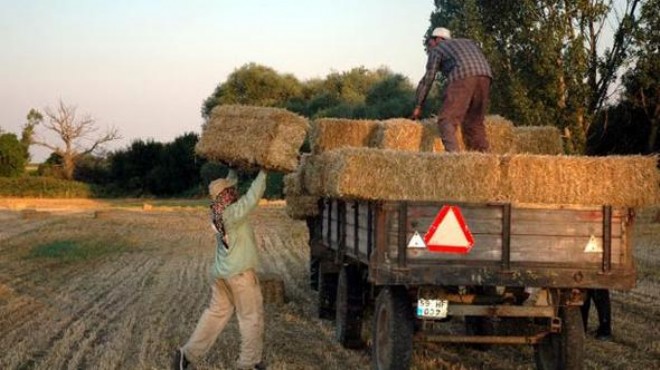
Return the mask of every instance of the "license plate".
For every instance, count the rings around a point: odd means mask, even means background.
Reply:
[[[417,316],[425,318],[446,318],[448,310],[448,300],[431,299],[427,299],[419,298],[417,306]]]

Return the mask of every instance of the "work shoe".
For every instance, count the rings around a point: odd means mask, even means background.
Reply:
[[[185,370],[189,368],[190,363],[183,352],[182,349],[177,349],[173,357],[172,362],[172,369],[175,370]]]
[[[603,341],[608,341],[612,340],[612,335],[611,330],[607,328],[603,328],[599,327],[596,332],[594,337],[598,340]]]

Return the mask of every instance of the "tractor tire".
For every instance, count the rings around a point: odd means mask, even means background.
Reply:
[[[561,333],[550,333],[539,343],[534,346],[535,361],[537,369],[542,370],[555,370],[559,369],[572,370],[584,369],[584,331],[580,307],[574,306],[560,307],[559,315],[562,321]]]
[[[387,286],[382,289],[377,297],[373,320],[372,366],[374,370],[404,370],[409,369],[412,357],[414,316],[411,303],[405,288],[401,286]]]
[[[340,270],[337,287],[335,332],[337,341],[345,348],[358,349],[363,347],[364,343],[362,339],[362,317],[364,305],[363,302],[363,281],[360,268],[354,265],[346,265]]]

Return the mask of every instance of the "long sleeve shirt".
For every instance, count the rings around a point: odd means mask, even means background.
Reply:
[[[492,79],[492,72],[489,64],[480,48],[473,40],[465,39],[451,39],[441,41],[436,47],[430,50],[426,66],[426,73],[420,81],[416,91],[416,102],[417,106],[423,106],[429,91],[439,71],[447,78],[448,82],[472,76],[486,76]]]
[[[266,189],[266,172],[262,170],[256,177],[247,193],[225,209],[222,216],[226,235],[226,246],[223,240],[222,232],[216,233],[217,244],[213,274],[215,278],[227,278],[252,268],[257,268],[258,261],[256,237],[248,219],[250,214],[257,206]]]

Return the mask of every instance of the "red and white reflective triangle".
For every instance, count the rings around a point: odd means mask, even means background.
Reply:
[[[424,237],[424,241],[427,247],[431,251],[438,252],[468,254],[474,244],[474,240],[472,235],[467,226],[459,208],[455,206],[443,206]]]

